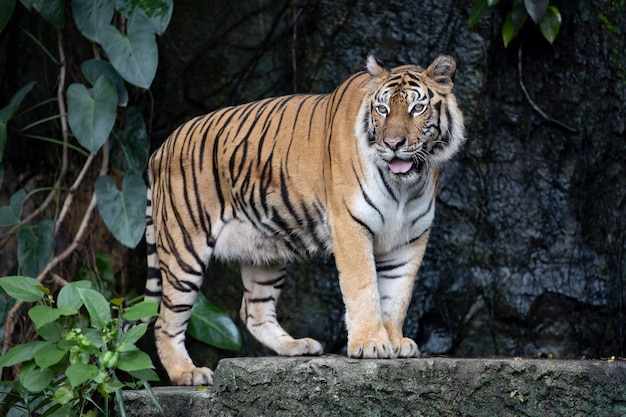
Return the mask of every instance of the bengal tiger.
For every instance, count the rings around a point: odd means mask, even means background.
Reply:
[[[320,355],[324,347],[312,338],[293,339],[277,322],[276,305],[286,274],[285,264],[318,254],[334,256],[346,312],[345,317],[348,335],[347,354],[355,358],[406,358],[420,355],[416,342],[403,336],[403,324],[411,296],[414,281],[423,257],[434,215],[440,163],[450,159],[465,140],[463,117],[452,92],[456,61],[451,55],[439,55],[426,69],[411,64],[389,69],[369,54],[365,70],[351,76],[330,94],[282,96],[222,109],[193,119],[178,127],[150,159],[146,238],[148,249],[148,275],[145,298],[160,301],[160,311],[154,327],[158,354],[172,382],[183,385],[212,384],[212,370],[194,365],[185,347],[185,331],[195,299],[211,258],[239,262],[244,291],[239,317],[254,337],[281,356]]]

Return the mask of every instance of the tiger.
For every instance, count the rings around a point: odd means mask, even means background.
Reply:
[[[416,342],[403,335],[403,324],[433,222],[440,164],[452,158],[466,139],[463,118],[452,90],[457,61],[449,54],[438,55],[426,69],[416,65],[403,65],[390,69],[370,53],[364,69],[351,76],[329,94],[297,94],[265,99],[217,110],[190,120],[180,125],[149,158],[146,238],[148,270],[145,297],[161,303],[154,327],[157,353],[172,383],[180,385],[212,385],[212,369],[195,366],[185,347],[185,333],[194,302],[211,259],[239,262],[244,291],[239,315],[247,330],[264,346],[283,356],[322,355],[323,344],[311,338],[293,339],[277,321],[276,305],[286,278],[286,263],[322,256],[334,256],[345,312],[348,357],[357,358],[408,358],[421,356]]]

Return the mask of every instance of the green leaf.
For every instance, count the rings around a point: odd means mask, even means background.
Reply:
[[[103,348],[106,344],[104,342],[103,337],[103,333],[101,329],[86,328],[82,330],[83,334],[89,341],[93,346],[99,349]]]
[[[53,399],[56,403],[57,402],[62,405],[68,404],[72,400],[75,398],[75,394],[73,390],[69,386],[65,385],[61,385],[55,392]]]
[[[476,0],[470,12],[468,20],[468,26],[471,27],[474,25],[489,13],[491,9],[488,4],[488,0]]]
[[[499,3],[499,0],[487,0],[487,5],[490,7],[492,7],[498,4],[496,3]]]
[[[64,18],[65,0],[36,0],[33,5],[33,6],[41,15],[46,21],[59,28],[64,28]]]
[[[0,34],[10,19],[12,15],[16,2],[16,0],[5,0],[0,3]]]
[[[11,196],[10,203],[8,206],[0,207],[0,227],[5,227],[13,225],[19,223],[20,221],[23,205],[27,194],[24,189],[20,189]]]
[[[117,71],[113,67],[109,62],[95,59],[91,59],[83,62],[81,65],[81,70],[91,85],[94,85],[100,76],[105,75],[109,76],[113,82],[116,88],[118,96],[118,106],[124,107],[127,106],[128,100],[128,92],[125,86],[124,81]],[[77,2],[81,0],[73,0]]]
[[[26,223],[18,229],[17,235],[18,257],[18,262],[25,276],[37,276],[52,258],[54,254],[54,222],[50,220],[42,220],[36,228]]]
[[[19,380],[26,389],[34,393],[43,391],[50,383],[55,373],[50,369],[42,369],[38,368],[33,364],[28,364],[21,367],[20,371]]]
[[[55,345],[40,351],[35,354],[34,358],[35,362],[39,367],[43,369],[48,368],[58,363],[66,356],[67,350],[60,348]]]
[[[78,288],[91,288],[92,284],[88,281],[81,281],[72,282],[64,286],[59,292],[57,298],[57,306],[60,307],[69,306],[73,306],[77,310],[81,308],[83,304],[83,302],[78,291]]]
[[[522,28],[526,21],[528,17],[528,13],[523,5],[521,0],[519,1],[515,1],[511,13],[511,18],[514,26],[515,34],[516,36]]]
[[[28,302],[35,302],[41,300],[44,294],[37,288],[41,284],[34,278],[23,276],[10,276],[6,277],[0,278],[0,285],[8,295],[17,300]]]
[[[124,371],[128,372],[132,372],[141,370],[146,369],[152,369],[153,365],[150,356],[143,352],[139,350],[130,350],[132,351],[120,352],[120,356],[117,364],[117,368]]]
[[[83,383],[95,377],[98,373],[98,367],[94,365],[79,363],[70,364],[65,373],[73,389],[74,388]]]
[[[111,314],[109,304],[102,294],[94,290],[85,288],[78,287],[78,292],[81,299],[89,314],[92,326],[99,329],[103,328],[107,322],[111,320]]]
[[[193,308],[187,330],[191,336],[200,341],[219,348],[238,351],[241,347],[241,336],[235,324],[228,315],[207,300],[203,294],[199,293]]]
[[[148,18],[154,32],[161,36],[169,24],[173,10],[173,0],[116,0],[116,9],[122,13],[127,17],[131,16],[138,8],[142,10]]]
[[[502,36],[505,48],[507,47],[514,38],[516,33],[513,25],[512,18],[512,14],[509,12],[506,17],[502,27]]]
[[[36,305],[29,310],[28,313],[29,316],[35,325],[37,329],[47,324],[58,320],[61,316],[65,316],[77,314],[78,312],[73,306],[67,305],[57,308],[50,307],[45,305]]]
[[[120,344],[122,343],[131,344],[135,344],[146,332],[148,326],[147,323],[142,323],[132,327],[126,332],[121,336]]]
[[[113,66],[126,81],[141,88],[148,89],[156,73],[158,62],[158,50],[155,36],[149,21],[143,13],[133,13],[128,20],[126,36],[121,33],[112,24],[102,27],[100,33],[101,45],[108,56]]]
[[[129,371],[129,374],[139,381],[159,381],[160,379],[154,370],[150,369],[140,369],[142,370],[133,371]]]
[[[524,0],[524,3],[526,10],[534,22],[537,23],[542,19],[547,9],[549,4],[549,0]]]
[[[98,210],[107,227],[119,242],[130,248],[134,248],[142,238],[145,228],[146,187],[141,176],[137,172],[132,171],[125,173],[122,183],[122,191],[118,190],[113,179],[108,176],[99,177],[95,185]]]
[[[0,368],[12,366],[33,359],[36,353],[41,350],[50,347],[52,342],[44,341],[32,341],[16,346],[4,354],[0,356]]]
[[[123,319],[132,321],[155,316],[158,315],[158,303],[153,300],[144,300],[132,306],[125,310],[123,314]]]
[[[114,4],[114,0],[72,0],[72,8],[74,20],[79,31],[88,39],[93,42],[100,42],[99,37],[99,31],[101,27],[110,23],[115,11]]]
[[[51,322],[36,329],[36,333],[41,336],[44,340],[54,342],[60,341],[64,330],[62,325],[57,322]]]
[[[545,38],[547,40],[552,44],[556,38],[559,32],[561,25],[562,21],[560,13],[558,9],[554,6],[550,6],[539,23],[539,27],[541,32]]]
[[[11,98],[8,105],[0,109],[0,161],[2,161],[7,138],[7,126],[8,122],[13,116],[28,92],[30,92],[36,83],[33,81],[23,87],[14,95]]]
[[[149,150],[149,141],[143,116],[136,107],[129,107],[124,114],[124,130],[122,135],[116,134],[111,142],[111,153],[112,159],[115,165],[125,171],[135,170],[140,172],[144,171],[147,163]]]
[[[102,75],[97,80],[93,88],[88,90],[83,84],[75,83],[69,86],[67,93],[68,115],[68,122],[73,132],[80,144],[93,153],[97,152],[107,139],[114,125],[116,117],[116,109],[118,100],[115,86],[108,76]]]

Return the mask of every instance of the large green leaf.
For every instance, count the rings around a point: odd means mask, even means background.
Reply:
[[[112,25],[106,25],[101,28],[100,33],[101,45],[108,56],[113,66],[126,81],[141,88],[148,89],[156,73],[158,62],[158,50],[154,32],[147,17],[142,12],[134,12],[128,20],[126,36],[120,32]]]
[[[41,285],[36,279],[25,276],[10,276],[6,277],[0,278],[0,286],[8,295],[17,300],[28,302],[35,302],[41,300],[44,294],[44,293],[37,288]]]
[[[12,15],[16,2],[16,0],[3,0],[0,4],[0,34],[10,19]]]
[[[18,257],[18,262],[22,270],[24,275],[35,277],[43,270],[45,266],[52,258],[54,254],[54,222],[50,220],[42,220],[36,227],[26,224],[22,225],[18,230],[17,235]]]
[[[32,341],[16,346],[2,355],[0,355],[0,368],[11,366],[33,359],[34,357],[40,350],[48,348],[52,346],[52,342],[44,341]]]
[[[24,201],[27,195],[24,189],[21,189],[14,193],[11,197],[9,206],[0,207],[0,227],[5,227],[10,226],[16,224],[20,222],[21,215]]]
[[[160,35],[164,32],[169,24],[173,10],[173,0],[116,0],[116,9],[128,17],[132,15],[138,7],[147,15],[154,32]]]
[[[149,144],[147,132],[143,117],[137,108],[131,107],[124,112],[124,129],[122,134],[117,134],[112,136],[111,145],[111,158],[115,165],[125,171],[135,170],[139,172],[144,172],[147,163],[149,151]]]
[[[133,321],[156,316],[158,313],[158,303],[153,300],[144,300],[130,307],[124,311],[123,315],[123,319]]]
[[[78,293],[89,314],[90,320],[93,327],[100,329],[104,327],[106,323],[111,320],[111,313],[109,303],[102,294],[94,290],[87,288],[77,287]]]
[[[116,119],[117,93],[115,86],[108,76],[102,75],[98,79],[92,89],[88,89],[82,84],[77,83],[70,85],[67,91],[68,117],[68,122],[73,132],[80,144],[93,153],[97,152],[107,139],[112,129]]]
[[[115,0],[72,0],[72,8],[74,20],[79,31],[89,40],[95,42],[100,42],[99,33],[101,27],[110,23],[115,11]]]
[[[16,94],[11,97],[8,104],[0,110],[0,162],[3,158],[3,154],[7,139],[7,124],[19,107],[19,106],[24,98],[32,89],[35,84],[34,80],[20,89]]]
[[[39,304],[31,308],[28,312],[28,314],[37,329],[38,329],[45,325],[55,321],[62,316],[74,315],[78,313],[77,309],[70,305],[66,305],[58,308],[54,308],[43,304]]]
[[[58,307],[71,306],[78,310],[82,307],[83,303],[82,299],[79,293],[79,288],[88,289],[92,286],[91,282],[82,280],[72,282],[64,286],[61,289],[58,294],[56,303]]]
[[[113,178],[106,176],[99,177],[95,185],[95,190],[99,212],[109,230],[121,243],[130,248],[134,248],[142,238],[145,228],[146,187],[140,174],[134,171],[126,172],[123,179],[121,192],[117,187]]]
[[[98,373],[98,367],[94,365],[89,364],[77,363],[73,363],[67,368],[65,373],[70,383],[73,388],[83,383],[90,379],[95,378]]]
[[[152,363],[151,357],[144,352],[137,349],[123,352],[120,352],[119,361],[118,359],[117,368],[127,372],[143,370],[144,369],[151,369],[154,367]]]
[[[101,75],[106,75],[110,77],[116,88],[118,96],[118,106],[125,107],[128,102],[128,92],[124,84],[124,81],[117,71],[113,67],[110,63],[102,60],[93,59],[82,62],[81,66],[81,70],[87,80],[94,86],[96,82]]]
[[[59,28],[64,28],[64,18],[65,0],[35,0],[33,6],[41,15],[46,21],[50,23]]]
[[[235,324],[229,316],[206,299],[203,294],[199,293],[193,308],[187,330],[191,336],[200,341],[215,347],[231,350],[239,350],[241,347],[241,336]]]
[[[524,4],[527,11],[533,21],[537,23],[542,19],[547,9],[549,4],[549,0],[524,0]]]
[[[552,44],[559,32],[562,21],[560,13],[558,9],[554,6],[550,6],[539,23],[539,27],[544,37]]]
[[[28,363],[21,367],[20,371],[19,380],[26,389],[33,393],[37,393],[43,391],[50,383],[55,373],[50,369],[43,369],[39,368],[33,363]]]

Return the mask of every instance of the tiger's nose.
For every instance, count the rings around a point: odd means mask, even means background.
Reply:
[[[386,146],[392,150],[395,150],[405,144],[406,140],[406,138],[391,138],[389,139],[384,139],[384,142]]]

